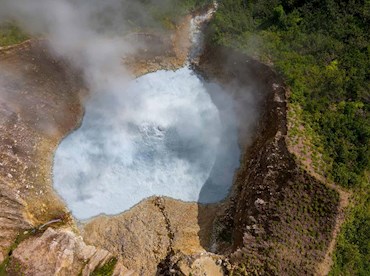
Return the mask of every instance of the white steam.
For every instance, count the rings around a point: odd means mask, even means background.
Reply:
[[[113,0],[104,1],[92,0],[0,0],[0,23],[5,20],[15,20],[24,29],[30,33],[40,35],[46,37],[51,49],[55,54],[66,58],[76,67],[83,70],[86,81],[92,92],[106,88],[110,85],[116,85],[117,79],[124,82],[127,75],[120,63],[123,56],[134,50],[134,46],[123,39],[124,25],[124,18],[120,15],[121,11],[113,8],[118,7],[125,1]],[[109,29],[105,30],[102,26],[99,29],[99,13],[110,7],[111,14],[110,15],[115,21],[109,25]],[[122,26],[119,30],[117,26]]]

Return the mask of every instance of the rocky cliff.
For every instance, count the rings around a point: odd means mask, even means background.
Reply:
[[[208,47],[200,62],[199,69],[209,80],[221,80],[226,87],[244,87],[244,89],[234,89],[234,98],[244,99],[242,95],[252,84],[265,97],[261,104],[262,112],[253,141],[249,146],[245,147],[240,169],[236,172],[234,187],[224,213],[217,217],[218,229],[214,232],[217,243],[217,254],[230,254],[231,261],[234,265],[234,273],[251,272],[261,274],[283,275],[304,274],[315,274],[317,264],[321,262],[330,243],[337,213],[339,196],[337,192],[314,178],[299,167],[293,154],[289,152],[287,145],[287,97],[286,88],[281,78],[268,66],[235,52],[231,49]],[[243,140],[242,120],[245,113],[241,107],[238,114],[241,119],[240,136]]]

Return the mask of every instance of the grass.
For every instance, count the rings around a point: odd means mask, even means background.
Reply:
[[[107,276],[112,275],[116,264],[118,260],[116,259],[118,258],[112,258],[102,266],[98,268],[92,272],[91,276]]]
[[[288,133],[288,144],[293,152],[295,153],[297,158],[302,162],[303,167],[307,167],[310,172],[325,177],[330,174],[330,172],[333,161],[325,152],[322,146],[322,138],[314,131],[310,125],[306,124],[303,118],[303,111],[300,105],[295,103],[289,103],[288,108],[288,115],[287,117],[289,130]]]
[[[11,23],[5,23],[1,25],[0,26],[0,47],[8,46],[20,43],[28,39],[29,37],[28,35],[23,32],[20,28],[15,25]]]
[[[330,273],[329,276],[354,275],[367,276],[370,270],[370,237],[369,233],[370,225],[370,188],[365,185],[362,189],[357,191],[354,195],[354,199],[351,206],[346,215],[346,220],[338,237],[336,248],[333,259],[334,260],[334,264]]]

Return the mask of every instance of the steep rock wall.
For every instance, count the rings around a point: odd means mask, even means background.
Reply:
[[[208,47],[199,64],[199,69],[206,78],[221,80],[226,87],[236,85],[241,88],[233,91],[235,99],[243,99],[242,94],[252,84],[256,85],[257,89],[264,99],[261,103],[262,112],[253,141],[248,148],[249,141],[244,143],[243,118],[243,110],[239,110],[240,126],[240,143],[244,151],[240,168],[236,174],[234,187],[226,206],[226,211],[218,217],[214,234],[217,246],[216,252],[220,254],[230,254],[235,273],[244,271],[282,275],[301,274],[314,274],[316,265],[322,260],[331,239],[338,207],[338,193],[317,180],[298,167],[293,155],[289,152],[286,144],[287,126],[287,109],[286,88],[281,78],[268,66],[227,48]]]

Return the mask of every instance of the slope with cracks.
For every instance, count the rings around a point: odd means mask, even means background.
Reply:
[[[173,240],[175,236],[174,232],[171,228],[171,223],[168,215],[165,208],[164,201],[162,197],[156,197],[154,201],[154,204],[159,210],[162,214],[165,221],[167,233],[168,233],[169,243],[167,250],[167,255],[164,260],[161,261],[158,265],[157,275],[170,275],[170,273],[173,269],[171,264],[172,264],[171,258],[175,253],[173,249]]]

